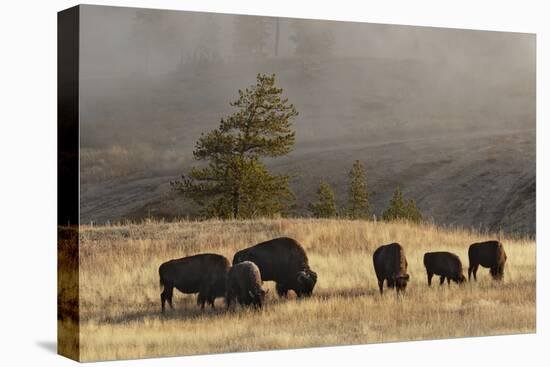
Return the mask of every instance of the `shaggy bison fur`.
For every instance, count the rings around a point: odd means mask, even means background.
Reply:
[[[237,252],[234,256],[233,261],[233,265],[237,264],[244,261],[251,261],[258,266],[263,281],[275,281],[278,295],[282,297],[287,296],[289,290],[293,290],[298,297],[307,296],[311,295],[317,280],[317,274],[310,269],[306,253],[302,246],[294,239],[286,237],[281,237],[264,242]]]
[[[469,281],[472,274],[477,282],[477,272],[479,265],[490,269],[490,273],[493,279],[498,280],[502,280],[504,273],[504,269],[507,257],[502,244],[498,241],[488,241],[484,242],[471,244],[468,251],[469,262],[468,277]]]
[[[459,257],[453,253],[447,252],[429,252],[424,255],[423,261],[427,273],[428,285],[431,285],[432,278],[434,274],[440,276],[440,285],[442,285],[446,278],[449,285],[451,280],[459,284],[463,283],[466,279],[463,273],[463,268]]]
[[[228,309],[236,298],[241,306],[248,306],[252,305],[256,308],[261,308],[267,291],[262,289],[262,281],[259,268],[252,262],[248,261],[245,261],[232,266],[228,274],[226,290],[226,304]]]
[[[189,294],[198,292],[197,304],[204,308],[205,303],[210,304],[214,309],[214,304],[215,298],[225,296],[226,279],[230,266],[228,259],[221,255],[215,254],[200,254],[196,255],[168,261],[159,266],[160,285],[165,287],[161,295],[161,309],[164,313],[166,300],[173,310],[172,298],[173,296],[173,288],[177,288],[180,292]]]
[[[396,243],[381,246],[373,253],[373,262],[378,282],[380,293],[383,294],[383,288],[384,280],[386,280],[388,288],[396,288],[397,292],[405,290],[409,279],[409,274],[407,274],[407,268],[408,264],[402,246]]]

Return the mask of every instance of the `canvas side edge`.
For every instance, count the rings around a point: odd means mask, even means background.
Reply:
[[[57,260],[58,311],[57,316],[57,353],[73,360],[80,360],[79,289],[79,178],[79,138],[79,47],[80,7],[77,6],[58,12],[57,69],[58,91],[57,89],[58,109],[57,154],[58,158],[57,171],[57,203],[58,207],[57,220],[58,225]]]

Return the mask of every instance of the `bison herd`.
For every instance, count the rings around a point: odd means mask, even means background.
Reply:
[[[160,283],[164,288],[161,294],[161,309],[164,313],[166,301],[173,308],[172,298],[174,287],[183,293],[198,293],[197,304],[203,309],[207,303],[213,308],[216,297],[224,297],[227,309],[236,301],[242,306],[261,308],[267,291],[262,288],[263,281],[275,281],[277,294],[281,297],[286,297],[291,289],[298,297],[311,296],[317,280],[317,275],[309,266],[307,254],[304,249],[296,240],[282,236],[239,251],[233,257],[232,266],[224,256],[216,254],[199,254],[165,262],[159,268]],[[373,263],[381,295],[385,280],[388,288],[395,288],[398,293],[405,290],[410,277],[407,271],[408,264],[403,247],[398,242],[378,247],[373,254]],[[502,244],[497,240],[471,244],[468,251],[469,262],[468,281],[472,274],[477,282],[477,270],[480,265],[489,269],[494,280],[502,280],[505,262],[507,258]],[[460,284],[466,281],[460,259],[457,255],[447,252],[429,252],[424,255],[423,262],[426,269],[428,285],[430,286],[434,275],[439,276],[441,285],[447,280],[448,285],[452,281]]]

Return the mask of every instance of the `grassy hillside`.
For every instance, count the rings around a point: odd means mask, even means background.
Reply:
[[[443,250],[456,252],[467,269],[467,247],[473,242],[496,237],[491,234],[441,228],[434,225],[335,220],[277,219],[278,220],[183,222],[170,223],[150,222],[117,226],[95,227],[83,226],[81,232],[80,263],[81,358],[86,361],[106,359],[255,350],[454,337],[535,332],[535,243],[529,240],[501,238],[508,256],[504,282],[498,283],[491,280],[487,269],[480,269],[477,283],[428,288],[421,257],[426,251]],[[272,281],[264,284],[271,289],[264,310],[259,312],[238,309],[234,312],[226,312],[218,298],[216,310],[200,311],[195,303],[196,297],[175,292],[175,310],[161,316],[158,277],[158,265],[167,260],[203,252],[217,252],[231,259],[236,250],[282,235],[293,237],[302,243],[309,255],[311,268],[320,276],[312,298],[301,300],[292,297],[287,300],[278,300]],[[372,264],[372,253],[380,245],[396,241],[403,245],[408,259],[411,281],[405,295],[399,298],[392,292],[379,296]]]

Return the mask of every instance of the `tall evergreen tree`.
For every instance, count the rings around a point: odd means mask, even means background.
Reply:
[[[181,179],[171,182],[172,187],[193,200],[203,208],[203,215],[209,217],[234,218],[245,218],[286,214],[294,198],[288,184],[289,176],[271,174],[261,160],[265,157],[277,157],[290,153],[295,141],[295,134],[292,128],[292,121],[298,114],[294,106],[288,102],[287,98],[282,97],[283,89],[275,87],[275,75],[258,74],[256,85],[238,91],[240,99],[230,104],[238,110],[226,118],[222,118],[219,127],[201,136],[197,142],[193,154],[196,160],[207,162],[207,165],[192,168],[188,175],[183,175]]]
[[[317,193],[317,201],[309,204],[309,209],[313,216],[317,218],[329,218],[337,216],[337,211],[335,201],[335,196],[333,190],[329,184],[325,181],[321,181],[318,188]]]
[[[348,200],[348,204],[346,209],[346,213],[349,218],[356,219],[365,219],[369,217],[370,210],[369,197],[365,175],[365,170],[363,165],[358,159],[353,164],[352,168],[348,174],[349,179]]]

